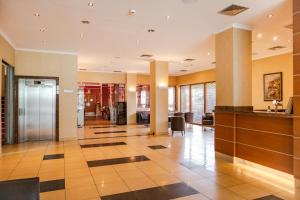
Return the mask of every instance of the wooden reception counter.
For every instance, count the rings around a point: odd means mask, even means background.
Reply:
[[[216,120],[215,143],[215,150],[220,153],[250,161],[255,163],[291,174],[293,174],[293,115],[289,115],[284,113],[273,113],[249,111],[238,111],[216,110]]]

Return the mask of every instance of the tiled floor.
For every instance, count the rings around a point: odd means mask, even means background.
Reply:
[[[142,200],[146,199],[161,200],[165,199],[190,200],[207,200],[211,199],[224,200],[262,199],[288,199],[292,200],[300,199],[300,190],[294,188],[292,182],[260,173],[246,167],[215,158],[213,131],[203,131],[201,127],[195,126],[187,129],[186,136],[183,137],[179,134],[172,136],[148,136],[148,128],[141,126],[104,126],[100,128],[93,126],[78,130],[79,140],[74,141],[56,142],[35,142],[3,147],[3,154],[0,158],[0,180],[11,180],[24,178],[39,177],[41,188],[41,200],[76,200],[115,199],[135,199]],[[105,134],[95,134],[95,132],[114,132]]]

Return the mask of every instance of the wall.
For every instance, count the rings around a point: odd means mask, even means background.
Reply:
[[[94,72],[78,72],[77,79],[78,82],[83,82],[102,83],[121,83],[125,84],[126,82],[126,74],[124,73],[112,73]]]
[[[263,75],[265,74],[279,72],[283,72],[283,104],[285,109],[288,103],[289,98],[293,96],[293,78],[292,80],[293,72],[293,56],[290,52],[289,54],[285,54],[266,58],[253,61],[252,80],[252,102],[255,109],[267,109],[267,106],[272,106],[272,102],[265,102],[263,94],[264,89],[263,86]]]
[[[126,82],[126,88],[127,106],[127,123],[130,124],[135,124],[136,122],[137,101],[136,95],[137,95],[136,89],[137,83],[137,74],[135,73],[127,73]]]
[[[9,64],[14,65],[15,63],[15,51],[13,47],[6,41],[4,37],[0,34],[0,60],[2,60],[2,59],[9,63]]]
[[[211,82],[216,80],[216,74],[214,69],[210,69],[212,70],[208,70],[194,73],[186,75],[178,76],[177,75],[176,84],[180,86],[181,85],[193,84],[197,83],[206,82]]]
[[[77,79],[77,55],[68,55],[49,53],[43,53],[24,51],[16,51],[15,59],[16,71],[16,75],[41,76],[48,76],[59,77],[59,87],[60,91],[59,98],[59,131],[61,140],[71,138],[77,137]],[[73,93],[65,93],[63,89],[73,90]]]

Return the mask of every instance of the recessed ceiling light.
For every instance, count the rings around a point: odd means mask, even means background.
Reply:
[[[273,16],[273,14],[269,14],[268,17],[268,18],[272,18]]]
[[[172,17],[169,15],[166,17],[167,19],[168,20]]]
[[[41,15],[38,13],[34,13],[34,16],[39,17]]]
[[[90,21],[86,20],[85,20],[80,21],[84,24],[90,24]]]
[[[209,52],[206,54],[209,56],[212,54]]]
[[[84,38],[84,34],[82,32],[80,35],[81,40],[82,39]]]
[[[46,28],[42,28],[41,27],[40,32],[45,32],[46,30]]]
[[[93,2],[89,2],[88,5],[89,7],[93,7],[95,4]]]
[[[288,40],[288,43],[291,43],[291,40]]]
[[[132,9],[131,8],[128,12],[128,16],[129,14],[130,16],[135,14],[136,12],[136,10]]]
[[[151,33],[155,32],[155,30],[153,29],[148,29],[148,32]]]
[[[262,38],[262,34],[258,34],[257,36],[258,38]]]
[[[278,39],[277,35],[276,37],[275,35],[273,38],[273,41],[277,41]]]

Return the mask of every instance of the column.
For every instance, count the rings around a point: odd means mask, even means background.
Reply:
[[[296,179],[296,183],[297,187],[300,187],[300,1],[298,0],[294,0],[293,3],[293,20],[294,28],[293,26],[294,33],[293,37],[294,51],[294,72],[293,70],[294,76],[294,84],[293,82],[294,88],[294,141],[294,176]]]
[[[253,110],[252,103],[252,31],[234,26],[217,34],[216,35],[215,47],[216,55],[216,71],[217,93],[217,99],[215,116],[216,118],[215,141],[215,151],[222,154],[233,158],[235,153],[235,112],[242,110]]]
[[[126,92],[127,104],[127,123],[130,124],[136,124],[136,115],[137,103],[136,96],[137,78],[137,74],[135,73],[127,73],[126,80],[126,88],[127,94]]]
[[[150,89],[150,133],[157,135],[160,134],[168,134],[168,62],[162,61],[152,61],[150,64],[150,82],[151,80]]]

